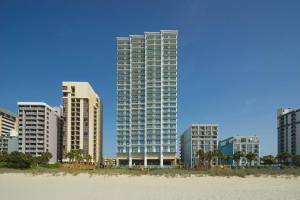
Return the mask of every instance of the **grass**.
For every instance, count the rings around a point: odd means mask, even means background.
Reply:
[[[58,167],[49,166],[47,167],[39,167],[27,169],[16,169],[0,168],[0,174],[9,173],[20,173],[36,175],[44,174],[61,175],[71,174],[72,175],[84,174],[95,175],[106,175],[110,176],[117,175],[127,175],[132,176],[149,175],[154,176],[177,177],[204,176],[217,176],[230,177],[234,176],[239,177],[254,176],[258,177],[259,176],[300,176],[300,168],[286,168],[282,169],[262,168],[252,168],[238,169],[240,168],[232,169],[231,168],[225,169],[215,168],[198,170],[194,169],[189,170],[185,169],[174,168],[170,169],[156,169],[126,168],[106,168],[102,169],[100,168],[92,170],[80,169],[71,169]]]

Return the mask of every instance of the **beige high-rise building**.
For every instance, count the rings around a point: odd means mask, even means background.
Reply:
[[[103,117],[102,115],[103,111],[103,106],[101,101],[98,95],[94,91],[88,82],[62,82],[63,96],[63,114],[64,118],[63,139],[63,161],[69,161],[64,155],[72,150],[83,150],[83,154],[92,156],[92,162],[97,163],[102,163],[103,141],[102,137],[103,133],[103,123],[102,125]]]
[[[18,129],[18,119],[17,114],[9,111],[3,108],[0,108],[0,136],[2,135],[6,135],[6,136],[11,134],[11,132],[16,132]]]

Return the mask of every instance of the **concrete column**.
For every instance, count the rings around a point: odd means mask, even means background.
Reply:
[[[132,167],[132,157],[130,155],[129,160],[129,167]]]
[[[163,165],[163,154],[161,154],[160,161],[160,166],[162,169]]]
[[[147,165],[147,156],[145,154],[144,159],[144,166],[146,169]]]

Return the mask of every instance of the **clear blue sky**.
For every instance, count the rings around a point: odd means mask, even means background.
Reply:
[[[61,81],[89,81],[104,102],[104,155],[114,155],[116,148],[116,37],[132,34],[141,34],[145,31],[158,31],[162,29],[179,29],[178,76],[178,134],[182,133],[184,129],[192,123],[218,123],[220,127],[220,139],[236,134],[245,135],[255,134],[261,138],[262,154],[276,153],[277,140],[276,123],[276,109],[280,107],[300,108],[300,1],[253,0],[219,1],[153,1],[76,1],[0,0],[0,106],[17,111],[16,101],[43,101],[53,106],[61,104]]]

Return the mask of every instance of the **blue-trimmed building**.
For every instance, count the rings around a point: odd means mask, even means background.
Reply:
[[[142,35],[132,35],[117,38],[117,165],[130,166],[142,165],[145,167],[160,167],[176,165],[177,141],[177,38],[178,30],[162,30],[159,32],[146,32]]]
[[[245,155],[251,152],[256,154],[258,158],[251,163],[250,164],[246,158],[247,157],[242,157],[240,161],[240,163],[237,163],[233,160],[232,159],[228,161],[227,162],[226,164],[243,166],[250,165],[259,165],[260,161],[260,147],[259,138],[256,136],[233,136],[219,142],[219,149],[225,154],[223,155],[232,156],[237,152],[239,151],[241,152]]]

